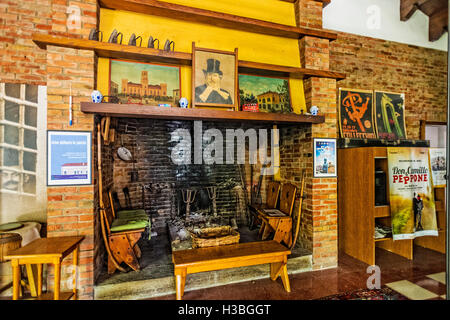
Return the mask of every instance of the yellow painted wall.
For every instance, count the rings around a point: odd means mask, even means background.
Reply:
[[[239,49],[238,56],[239,60],[251,61],[285,66],[300,67],[300,60],[298,44],[297,40],[258,34],[181,21],[173,19],[134,13],[125,11],[100,9],[100,29],[103,33],[103,41],[107,41],[114,28],[123,33],[123,39],[122,44],[127,44],[132,33],[143,37],[142,46],[146,46],[150,35],[159,39],[161,50],[167,38],[175,42],[175,51],[192,52],[192,41],[199,47],[230,51],[234,51],[235,47]],[[195,0],[171,0],[166,2],[174,3],[258,19],[295,26],[295,14],[293,4],[277,0],[240,0],[237,5],[235,0],[217,0],[213,1]],[[301,109],[305,109],[304,93],[302,80],[290,79],[291,97],[294,111],[299,113]],[[97,87],[104,95],[108,95],[109,69],[109,59],[100,58],[98,64],[98,78]],[[181,67],[181,95],[191,101],[191,67]]]

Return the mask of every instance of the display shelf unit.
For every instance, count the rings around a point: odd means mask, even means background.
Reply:
[[[286,25],[245,17],[219,12],[192,7],[166,2],[154,0],[98,0],[99,4],[101,8],[129,11],[137,13],[157,16],[191,22],[205,24],[218,27],[243,31],[287,38],[300,39],[305,36],[309,36],[333,40],[337,39],[337,33],[326,30],[306,28]]]
[[[81,111],[87,113],[97,114],[105,116],[118,117],[145,118],[168,120],[188,120],[211,121],[231,121],[242,122],[240,121],[280,124],[316,124],[325,122],[324,116],[318,116],[295,114],[283,114],[258,112],[230,111],[211,109],[187,109],[176,107],[164,107],[133,104],[94,103],[88,102],[81,102]]]
[[[381,166],[387,173],[387,147],[359,147],[338,149],[338,163],[342,164],[338,167],[339,219],[339,249],[351,256],[370,265],[376,265],[375,247],[378,247],[412,260],[413,256],[413,240],[395,240],[391,238],[375,239],[374,236],[376,223],[390,226],[390,210],[389,205],[375,206],[375,168]],[[386,193],[390,191],[387,184]]]
[[[183,52],[167,51],[149,48],[133,46],[104,42],[82,39],[40,34],[33,34],[33,41],[42,49],[46,49],[47,45],[84,50],[93,50],[99,57],[147,62],[162,63],[178,65],[192,65],[192,54]],[[247,61],[239,60],[238,65],[239,72],[243,73],[266,76],[274,76],[305,79],[310,77],[331,78],[338,80],[345,79],[345,74],[336,72],[276,65]]]

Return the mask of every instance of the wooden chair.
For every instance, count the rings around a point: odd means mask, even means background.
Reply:
[[[265,205],[250,205],[250,210],[253,214],[253,222],[251,227],[253,227],[256,223],[260,222],[261,223],[265,223],[260,219],[259,215],[260,216],[258,212],[264,209],[272,209],[276,208],[280,191],[281,186],[280,182],[274,181],[270,182],[269,182],[267,187],[266,194],[266,201]]]
[[[273,240],[279,242],[283,242],[290,247],[292,244],[292,213],[297,189],[292,183],[287,183],[282,185],[280,193],[280,202],[279,209],[265,209],[257,211],[262,222],[261,227],[259,231],[259,235],[262,240],[266,240],[272,232],[274,235]]]
[[[136,220],[118,219],[114,217],[110,203],[108,200],[108,195],[104,194],[102,199],[106,199],[101,204],[100,213],[102,233],[105,245],[108,255],[108,273],[111,274],[117,269],[124,272],[126,271],[119,265],[123,262],[136,271],[140,269],[138,258],[141,258],[141,251],[137,244],[138,241],[148,225],[144,220]]]
[[[123,219],[129,219],[127,220],[134,219],[140,220],[145,219],[149,219],[149,217],[146,213],[144,209],[124,209],[120,206],[120,202],[117,196],[117,193],[111,189],[109,189],[108,192],[108,197],[109,199],[112,212],[114,218]],[[116,211],[116,202],[118,204],[118,208]]]

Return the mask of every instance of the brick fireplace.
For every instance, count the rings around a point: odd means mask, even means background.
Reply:
[[[47,187],[47,237],[74,235],[83,235],[87,238],[81,244],[79,279],[81,299],[93,299],[95,283],[106,259],[99,222],[98,183],[96,139],[96,124],[100,119],[96,115],[80,112],[80,102],[89,101],[92,90],[97,89],[97,75],[98,58],[92,50],[73,49],[50,45],[40,50],[32,40],[35,33],[87,39],[91,29],[99,26],[100,8],[95,0],[80,0],[76,2],[81,14],[80,24],[70,19],[73,9],[71,0],[35,0],[19,2],[8,2],[7,6],[0,6],[3,21],[10,34],[1,33],[3,61],[1,68],[2,81],[47,85],[47,130],[85,130],[93,132],[93,184],[89,186]],[[325,118],[325,123],[294,126],[280,126],[280,182],[291,182],[299,188],[302,170],[306,170],[306,182],[299,244],[312,252],[314,270],[337,266],[337,180],[312,178],[312,139],[318,137],[337,137],[336,80],[312,76],[303,80],[303,85],[307,109],[316,104]],[[187,183],[198,186],[239,182],[240,174],[237,166],[223,165],[212,168],[200,166],[187,170],[172,166],[158,143],[167,143],[168,134],[174,128],[192,128],[192,122],[164,121],[160,120],[123,118],[119,120],[116,144],[121,142],[119,134],[123,135],[124,144],[132,150],[134,146],[141,162],[134,164],[138,169],[139,181],[131,183],[129,173],[132,168],[129,163],[123,163],[117,160],[115,145],[102,145],[103,163],[102,169],[105,187],[113,187],[119,191],[119,199],[123,201],[121,190],[128,185],[134,206],[147,206],[157,228],[163,228],[166,220],[173,213],[171,193],[165,190],[174,190]],[[305,36],[298,43],[302,67],[320,70],[329,70],[330,60],[330,49],[329,40]],[[294,4],[297,26],[321,28],[323,1],[299,0]],[[232,216],[236,200],[228,188],[222,188],[217,199],[218,211],[225,216]],[[214,126],[220,129],[237,128],[242,124],[219,123],[204,123],[205,128]],[[74,123],[71,127],[68,122],[70,86],[72,90]],[[63,266],[62,281],[63,288],[71,274],[66,269],[72,262],[68,259]],[[142,202],[140,185],[147,186],[149,205]],[[251,185],[250,167],[246,164],[243,168],[247,187]],[[125,133],[127,123],[131,129],[134,124],[139,134]],[[260,167],[256,167],[254,178],[256,183]],[[19,40],[14,35],[18,29],[21,35]],[[298,206],[299,198],[294,205]]]

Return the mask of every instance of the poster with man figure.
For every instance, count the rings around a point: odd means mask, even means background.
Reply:
[[[428,148],[411,148],[393,147],[387,149],[389,180],[390,205],[393,240],[411,239],[422,236],[438,236],[437,222],[433,190],[431,183],[431,172],[428,159]]]

